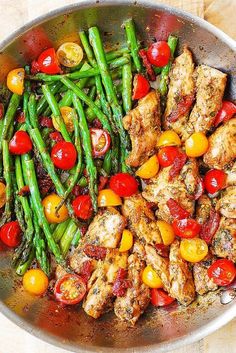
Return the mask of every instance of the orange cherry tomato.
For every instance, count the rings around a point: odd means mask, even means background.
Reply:
[[[184,239],[181,241],[180,248],[180,253],[183,259],[187,261],[192,262],[194,263],[199,262],[204,259],[208,252],[208,248],[207,243],[203,240],[199,238],[194,238],[190,239]]]
[[[47,277],[43,271],[39,269],[30,269],[24,274],[23,279],[23,286],[25,290],[31,294],[41,296],[39,295],[43,295],[46,291],[48,287],[49,282]]]
[[[7,78],[7,86],[10,91],[19,95],[22,95],[24,90],[24,84],[25,70],[22,68],[19,68],[12,70],[8,73]]]
[[[142,279],[143,283],[145,283],[148,287],[153,288],[162,288],[163,286],[162,282],[160,278],[153,268],[149,265],[147,266],[146,266],[142,273]]]
[[[122,234],[122,236],[119,249],[120,252],[124,252],[130,250],[132,248],[133,244],[133,236],[132,232],[126,229],[125,229]]]
[[[157,145],[158,147],[169,146],[179,146],[181,145],[181,141],[178,135],[175,131],[171,130],[167,130],[162,133],[158,141]]]
[[[54,193],[52,193],[44,198],[42,202],[42,204],[44,208],[44,212],[47,219],[49,223],[59,223],[63,222],[69,217],[67,208],[63,203],[63,206],[56,212],[57,207],[61,201],[61,197]]]
[[[100,191],[98,195],[98,206],[101,207],[118,206],[122,205],[122,201],[119,195],[116,194],[113,190],[109,189],[104,189]]]
[[[173,228],[170,224],[165,221],[161,220],[158,220],[157,223],[157,225],[161,234],[161,237],[164,245],[167,246],[174,242],[175,236],[174,230]]]
[[[6,185],[4,183],[0,182],[0,208],[1,208],[5,205],[6,201]]]
[[[145,163],[140,166],[136,172],[136,175],[143,179],[148,179],[153,177],[158,173],[159,169],[159,163],[158,159],[156,155],[154,155],[148,159]]]
[[[81,46],[76,43],[72,42],[65,42],[59,47],[56,54],[57,54],[57,56],[59,63],[67,67],[74,67],[78,65],[79,65],[83,58],[83,51],[81,47]]]
[[[201,132],[195,132],[186,140],[185,145],[186,153],[188,157],[199,157],[203,155],[203,154],[207,152],[208,148],[209,145],[208,140],[205,134]]]

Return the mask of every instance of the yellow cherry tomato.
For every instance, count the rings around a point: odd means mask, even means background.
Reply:
[[[162,288],[163,286],[163,284],[159,276],[158,275],[150,265],[146,266],[142,273],[142,279],[143,283],[145,283],[148,287],[153,288]]]
[[[62,199],[61,197],[54,193],[52,193],[44,198],[42,202],[42,204],[44,208],[44,212],[47,219],[49,223],[59,223],[63,222],[69,217],[67,208],[63,203],[63,206],[56,212],[57,205],[58,206]]]
[[[61,114],[67,129],[70,133],[74,131],[73,114],[74,116],[75,112],[74,109],[68,106],[63,106],[65,107],[61,107],[60,110]],[[52,120],[54,128],[59,131],[60,131],[60,127],[55,117],[53,116],[52,115]]]
[[[98,206],[101,207],[118,206],[122,204],[122,200],[121,199],[113,190],[109,189],[104,189],[100,191],[98,195]]]
[[[140,178],[147,179],[154,177],[158,172],[159,170],[159,163],[158,159],[156,155],[154,155],[151,157],[142,165],[140,167],[136,172],[136,175],[140,177]]]
[[[24,84],[25,70],[22,68],[19,68],[12,70],[8,73],[7,78],[7,86],[10,91],[19,95],[22,95],[24,90]]]
[[[179,146],[181,145],[181,141],[178,135],[175,131],[171,130],[166,130],[168,131],[163,132],[160,137],[157,144],[158,147],[169,146]]]
[[[6,185],[4,183],[0,182],[0,208],[1,208],[5,205],[6,201]]]
[[[207,150],[209,145],[208,140],[204,133],[200,132],[195,132],[186,140],[185,145],[186,152],[187,156],[192,157],[199,157],[203,155]]]
[[[159,220],[158,222],[157,220],[157,225],[161,234],[161,237],[163,241],[164,245],[169,245],[174,242],[175,236],[175,234],[172,225],[171,225],[165,221],[161,220]]]
[[[58,49],[57,52],[57,56],[59,63],[67,67],[74,67],[78,65],[81,61],[83,57],[83,51],[81,47],[81,46],[76,43],[72,42],[65,42],[67,43],[63,43]]]
[[[125,229],[122,234],[122,236],[119,249],[120,252],[124,252],[130,250],[132,248],[133,244],[133,235],[130,230]]]
[[[48,287],[48,282],[49,284],[48,278],[42,270],[38,269],[30,269],[24,274],[23,279],[23,286],[25,290],[31,294],[36,295],[41,295],[45,293]]]
[[[194,263],[199,262],[204,259],[208,252],[208,248],[207,244],[203,239],[197,238],[194,238],[190,239],[184,239],[181,241],[180,248],[180,253],[183,259],[187,261],[192,262]]]

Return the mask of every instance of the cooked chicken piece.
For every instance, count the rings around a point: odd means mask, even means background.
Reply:
[[[113,207],[109,207],[102,213],[97,214],[94,218],[89,227],[85,235],[80,242],[79,245],[70,259],[70,265],[75,272],[79,273],[82,265],[85,261],[91,259],[86,255],[84,254],[83,249],[85,244],[91,244],[96,246],[100,246],[110,248],[115,248],[118,246],[121,236],[122,232],[126,225],[126,221],[124,217]]]
[[[202,195],[198,200],[197,202],[196,213],[196,219],[198,223],[203,224],[207,221],[210,215],[210,212],[212,208],[212,206],[210,198],[206,195]]]
[[[216,233],[213,238],[212,243],[212,253],[219,257],[226,258],[228,258],[233,261],[236,262],[236,224],[235,219],[231,219],[223,217],[222,216],[219,227]]]
[[[88,283],[89,290],[87,296],[84,301],[83,306],[86,313],[94,318],[98,318],[105,312],[111,309],[112,305],[113,295],[113,285],[119,268],[127,268],[127,253],[121,253],[116,249],[110,249],[107,253],[106,257],[104,261],[98,261],[97,268],[93,273]]]
[[[165,290],[168,291],[170,290],[169,269],[169,259],[163,257],[159,255],[154,247],[150,245],[146,245],[145,247],[146,255],[146,263],[152,267],[157,273],[161,279]]]
[[[190,158],[183,167],[180,174],[185,184],[187,191],[189,194],[194,196],[196,192],[199,181],[198,176],[198,164],[195,158]]]
[[[136,240],[133,247],[133,253],[137,254],[140,258],[144,260],[146,258],[146,254],[144,245],[139,241]]]
[[[236,160],[232,165],[231,164],[227,170],[226,169],[227,176],[226,185],[228,186],[232,186],[232,185],[236,186]]]
[[[57,265],[55,271],[55,276],[56,280],[67,274],[67,272],[61,265]]]
[[[208,269],[216,258],[209,254],[200,262],[194,264],[193,269],[194,282],[196,290],[198,294],[202,295],[210,291],[215,291],[218,287],[208,275],[207,271]]]
[[[231,187],[227,187],[222,193],[222,197],[217,201],[216,206],[216,210],[218,210],[221,214],[227,218],[236,218],[236,186],[229,186]]]
[[[203,159],[206,164],[211,168],[223,169],[225,166],[236,158],[236,118],[232,118],[232,119],[225,123],[221,126],[217,128],[215,132],[209,137],[209,146],[208,151],[204,155]]]
[[[178,300],[181,304],[185,305],[189,305],[195,298],[195,288],[192,273],[187,262],[181,257],[180,252],[180,243],[177,239],[170,245],[170,254],[169,259],[170,257],[169,269],[170,291],[170,295]]]
[[[146,308],[148,306],[150,298],[150,290],[142,281],[141,277],[142,271],[145,267],[145,261],[141,260],[138,254],[131,254],[128,259],[128,279],[131,283],[131,287],[127,289],[126,294],[122,297],[118,297],[115,302],[114,307],[114,311],[117,317],[123,320],[128,322],[132,325],[134,325]]]
[[[217,113],[221,107],[222,101],[223,96],[226,84],[227,76],[226,74],[218,70],[208,66],[204,65],[200,65],[195,69],[196,83],[197,92],[196,95],[196,102],[193,108],[191,113],[187,124],[185,127],[183,138],[185,140],[194,132],[201,132],[206,133],[211,127]]]
[[[137,194],[130,197],[125,198],[122,208],[122,213],[127,219],[131,229],[142,242],[151,244],[162,243],[161,235],[160,234],[155,217],[153,213],[148,206],[147,201],[143,198],[141,194]]]
[[[154,153],[157,141],[160,135],[160,128],[161,124],[160,115],[161,115],[160,108],[160,95],[154,91],[152,91],[143,98],[138,101],[138,106],[129,112],[123,119],[123,124],[125,129],[129,132],[132,144],[132,150],[126,160],[127,165],[134,167],[137,167],[142,164]]]
[[[192,57],[192,53],[185,47],[182,54],[176,58],[172,66],[172,69],[170,73],[170,77],[169,88],[167,97],[166,108],[164,115],[164,120],[163,122],[165,130],[172,129],[180,135],[182,136],[185,129],[188,118],[189,113],[191,109],[191,104],[188,108],[183,115],[179,116],[177,120],[173,122],[168,121],[168,117],[172,114],[177,111],[180,102],[187,97],[194,96],[195,87],[193,77],[194,65]]]
[[[166,167],[161,170],[155,178],[150,179],[149,184],[145,188],[142,194],[145,199],[158,205],[157,217],[164,220],[168,222],[172,222],[173,218],[170,213],[169,209],[167,205],[167,201],[171,198],[175,200],[185,209],[190,212],[191,216],[194,212],[194,208],[195,202],[192,196],[188,192],[185,183],[186,181],[180,175],[169,182],[169,172],[172,167]],[[194,189],[194,186],[190,187],[189,183],[190,179],[193,185],[195,185],[198,177],[195,173],[195,168],[191,168],[189,164],[188,175],[188,188],[192,190]],[[194,171],[194,175],[193,173],[190,177],[190,171]],[[188,162],[192,164],[191,160]]]

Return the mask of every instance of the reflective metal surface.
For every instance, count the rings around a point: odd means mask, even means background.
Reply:
[[[225,305],[221,305],[219,293],[214,293],[199,299],[199,301],[187,308],[181,308],[175,305],[165,309],[158,310],[150,308],[133,329],[117,320],[113,314],[108,314],[99,320],[95,320],[89,317],[79,308],[63,308],[52,300],[45,298],[36,299],[30,296],[23,291],[19,281],[11,270],[9,262],[10,254],[0,251],[0,309],[4,314],[21,327],[35,335],[51,343],[76,352],[93,351],[100,352],[113,350],[117,352],[164,352],[195,341],[212,332],[223,325],[236,316],[236,300],[223,300]],[[98,25],[102,32],[104,41],[107,47],[121,46],[125,43],[124,32],[121,25],[125,19],[132,16],[137,24],[140,39],[148,43],[154,38],[161,39],[166,39],[169,33],[177,34],[180,39],[179,52],[185,43],[193,50],[195,62],[208,64],[227,72],[229,76],[227,91],[227,98],[236,99],[236,74],[235,70],[236,54],[236,43],[220,31],[204,21],[180,11],[161,5],[155,5],[150,1],[132,2],[128,1],[80,1],[76,4],[53,12],[37,20],[22,28],[0,44],[0,81],[3,81],[10,68],[30,62],[46,47],[52,45],[56,47],[66,40],[78,40],[78,31],[93,25]]]

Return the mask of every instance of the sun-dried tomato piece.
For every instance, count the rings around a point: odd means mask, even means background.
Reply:
[[[4,115],[5,108],[4,110],[4,104],[2,103],[0,103],[0,120],[3,119]]]
[[[121,297],[125,295],[127,288],[129,288],[131,287],[131,283],[127,278],[128,271],[122,268],[119,268],[116,277],[113,287],[113,295],[118,296],[116,297]]]
[[[31,64],[31,70],[30,70],[32,75],[33,75],[39,72],[40,70],[39,69],[39,65],[37,61],[35,60],[33,60]]]
[[[56,142],[60,142],[63,141],[63,138],[60,132],[56,131],[52,132],[49,134],[50,139]]]
[[[207,221],[202,225],[200,233],[200,237],[204,240],[205,240],[207,244],[210,244],[212,240],[212,239],[216,232],[219,226],[220,221],[220,217],[219,213],[212,209],[211,208],[210,215]]]
[[[19,196],[26,196],[30,193],[30,189],[28,185],[26,185],[20,189],[18,193]]]
[[[23,111],[18,111],[16,117],[16,121],[19,123],[24,123],[25,121],[25,115]]]
[[[169,258],[170,247],[166,245],[162,244],[155,244],[155,248],[156,248],[158,254],[162,256],[162,257]]]
[[[94,258],[98,260],[100,259],[104,259],[106,255],[107,251],[107,248],[99,246],[97,246],[90,244],[86,244],[83,251],[88,256],[92,258]]]
[[[178,202],[171,198],[167,201],[167,205],[172,216],[173,217],[177,219],[181,219],[188,218],[190,215],[190,213],[186,210],[180,206]]]
[[[169,172],[169,181],[171,181],[174,177],[178,176],[181,170],[185,164],[187,159],[187,155],[185,153],[179,152],[174,160],[174,161]]]
[[[91,276],[93,269],[92,261],[90,260],[86,260],[88,261],[85,261],[82,265],[79,275],[82,277],[85,282],[86,283],[87,283]]]
[[[185,95],[187,96],[183,96],[178,103],[176,109],[170,113],[170,114],[167,118],[168,121],[170,122],[174,122],[178,120],[181,116],[183,116],[188,113],[190,108],[192,105],[194,101],[194,95]]]
[[[53,126],[52,119],[48,117],[42,116],[39,118],[39,122],[40,126],[50,128],[54,127]]]
[[[98,191],[100,191],[104,189],[108,181],[108,177],[100,176],[99,179]]]
[[[95,128],[102,129],[102,125],[100,121],[96,118],[96,119],[93,120],[93,122],[92,126]]]
[[[151,64],[148,59],[147,55],[147,51],[145,49],[141,49],[139,52],[139,56],[140,56],[143,62],[143,64],[146,69],[148,75],[151,81],[155,81],[156,77],[156,76]]]
[[[198,177],[198,181],[196,191],[194,196],[194,200],[198,200],[203,194],[205,189],[203,179],[200,177]]]

